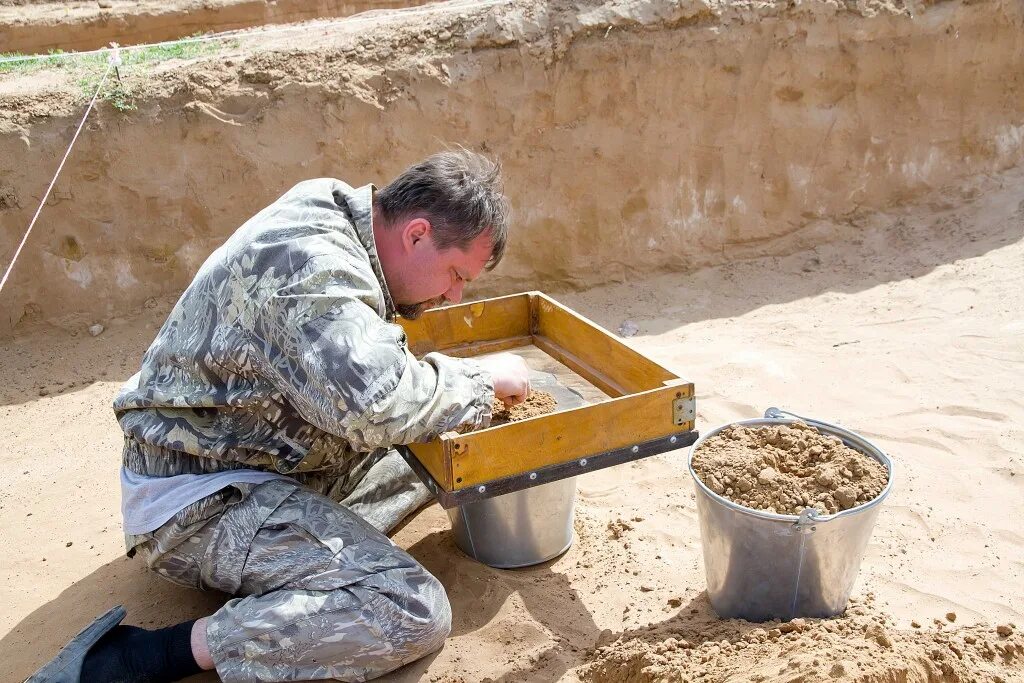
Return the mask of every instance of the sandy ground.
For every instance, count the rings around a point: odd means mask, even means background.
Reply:
[[[684,274],[664,275],[557,297],[612,330],[628,319],[641,329],[630,343],[694,381],[697,388],[699,429],[758,415],[770,405],[845,424],[881,444],[897,463],[897,484],[880,517],[860,573],[856,619],[870,619],[859,640],[837,643],[818,622],[798,641],[767,634],[753,662],[736,648],[754,626],[714,621],[707,605],[693,491],[679,451],[580,478],[575,545],[561,558],[530,570],[502,571],[479,565],[457,552],[441,508],[428,507],[394,537],[443,581],[454,606],[454,630],[443,651],[390,676],[390,681],[690,680],[707,673],[703,680],[1024,680],[1024,533],[1024,400],[1020,396],[1024,347],[1024,169],[977,181],[964,202],[952,207],[939,195],[916,207],[861,219],[856,238],[782,258],[760,258]],[[118,384],[133,371],[169,304],[158,300],[141,317],[112,322],[99,338],[42,328],[3,343],[0,427],[8,435],[0,493],[0,604],[0,681],[21,680],[96,614],[117,603],[127,604],[130,624],[161,625],[209,613],[225,596],[195,593],[166,584],[123,555],[116,482],[120,434],[108,406]],[[962,653],[949,674],[928,678],[929,642],[988,642],[992,652]],[[674,634],[702,648],[700,657],[675,657],[659,646]]]

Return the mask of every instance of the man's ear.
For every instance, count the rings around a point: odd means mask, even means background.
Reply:
[[[422,218],[416,218],[409,221],[405,226],[403,230],[403,242],[407,250],[410,250],[418,244],[421,240],[431,237],[431,226],[429,220]]]

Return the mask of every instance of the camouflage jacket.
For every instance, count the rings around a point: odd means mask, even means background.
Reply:
[[[355,189],[335,179],[317,179],[300,183],[246,223],[207,259],[172,311],[142,360],[141,370],[126,383],[114,401],[114,410],[126,437],[124,465],[135,472],[153,476],[213,472],[236,468],[259,469],[287,474],[327,495],[371,456],[393,445],[425,440],[466,423],[478,428],[490,423],[493,388],[489,376],[474,362],[430,353],[419,361],[408,351],[403,329],[392,322],[396,313],[377,257],[372,228],[372,185]]]

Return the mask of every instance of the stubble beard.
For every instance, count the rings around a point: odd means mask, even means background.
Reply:
[[[408,320],[414,320],[418,318],[429,309],[441,306],[444,302],[444,298],[437,298],[431,300],[414,304],[400,304],[396,305],[396,311],[402,317]]]

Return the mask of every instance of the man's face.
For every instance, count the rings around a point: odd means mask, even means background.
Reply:
[[[492,254],[492,244],[490,231],[486,231],[473,240],[465,251],[455,247],[439,250],[434,243],[430,223],[426,219],[418,218],[408,222],[402,228],[403,263],[392,275],[388,283],[399,314],[408,319],[415,319],[428,309],[448,303],[458,303],[462,300],[464,285],[478,277],[484,269]]]

